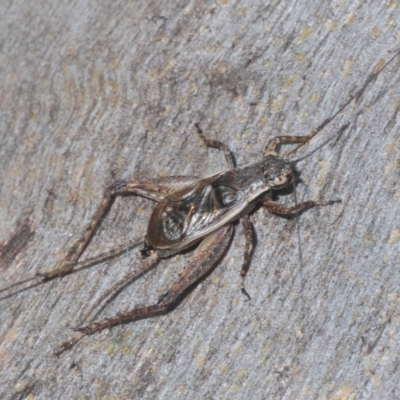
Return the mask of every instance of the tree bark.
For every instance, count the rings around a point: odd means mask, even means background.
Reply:
[[[229,144],[239,166],[260,160],[266,142],[276,135],[305,135],[330,116],[362,86],[371,72],[399,48],[400,14],[396,3],[354,1],[345,3],[294,1],[218,1],[53,2],[20,0],[0,3],[1,170],[0,269],[2,287],[56,266],[87,227],[106,187],[115,179],[134,179],[176,175],[205,176],[225,168],[225,158],[216,150],[205,148],[193,125],[198,122],[206,135]],[[109,287],[141,264],[136,250],[87,270],[25,290],[0,293],[0,397],[4,399],[30,398],[207,399],[400,399],[398,379],[400,322],[399,315],[400,159],[399,154],[400,56],[367,86],[366,90],[292,159],[311,154],[296,165],[302,176],[296,190],[297,200],[342,198],[342,204],[310,210],[298,218],[300,238],[295,220],[281,219],[260,208],[250,216],[257,234],[257,244],[246,281],[250,301],[240,291],[240,271],[245,242],[242,225],[237,225],[230,249],[215,271],[201,283],[169,314],[116,327],[88,337],[58,358],[53,355],[60,342],[74,335],[70,328],[79,325],[84,314]],[[96,255],[143,234],[154,203],[137,196],[118,199],[82,258]],[[178,277],[191,253],[166,260],[155,270],[128,287],[97,314],[95,320],[156,301]],[[293,205],[293,192],[278,197],[282,204]]]

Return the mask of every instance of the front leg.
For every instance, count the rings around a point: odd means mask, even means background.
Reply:
[[[224,143],[220,141],[207,139],[203,132],[198,123],[196,123],[195,126],[200,137],[205,145],[208,147],[216,148],[222,151],[223,151],[226,161],[228,165],[231,169],[235,168],[235,164],[234,160],[233,155],[229,147]]]
[[[299,144],[299,143],[303,145],[309,141],[311,139],[307,136],[277,136],[270,140],[266,146],[264,152],[264,157],[273,156],[277,156],[279,152],[282,145]]]
[[[116,197],[122,195],[131,195],[135,194],[156,201],[160,201],[167,196],[197,181],[200,178],[196,177],[175,176],[163,178],[142,180],[143,181],[117,181],[109,186],[106,190],[102,200],[90,223],[86,229],[82,237],[71,247],[61,265],[51,270],[37,274],[44,281],[50,280],[67,275],[71,272],[85,249],[89,244],[95,233],[110,209]]]
[[[279,204],[273,201],[269,200],[264,200],[262,204],[266,208],[272,213],[289,218],[292,218],[299,215],[307,210],[317,206],[326,206],[331,205],[335,203],[341,203],[341,200],[319,201],[309,201],[303,202],[291,207],[286,207]]]

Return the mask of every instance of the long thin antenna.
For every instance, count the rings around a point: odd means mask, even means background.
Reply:
[[[137,246],[143,242],[143,238],[142,237],[136,238],[111,250],[89,258],[74,264],[74,269],[69,272],[69,274],[75,273],[93,266],[98,264],[108,259],[116,257]],[[14,283],[4,288],[0,289],[0,293],[4,292],[17,287],[21,286],[26,283],[36,281],[33,285],[29,286],[26,288],[12,293],[1,298],[0,299],[7,298],[20,292],[28,288],[36,286],[45,283],[46,281],[40,273],[33,276],[23,280]]]
[[[293,187],[294,201],[296,209],[296,216],[295,214],[296,222],[296,226],[298,242],[298,246],[300,265],[300,271],[302,271],[303,265],[302,249],[301,244],[300,224],[299,214],[297,209],[298,204],[296,190],[294,179],[293,178],[293,183],[292,181]]]
[[[311,151],[304,156],[297,159],[291,161],[291,165],[295,165],[299,162],[309,157],[318,151],[331,141],[335,139],[338,140],[339,138],[343,133],[349,126],[351,124],[347,124],[343,126],[342,126],[338,134],[331,137],[326,140],[321,144]]]
[[[306,144],[315,136],[339,114],[354,100],[360,97],[368,86],[400,53],[400,49],[398,49],[392,57],[385,64],[383,59],[377,64],[372,72],[368,77],[365,82],[363,86],[342,105],[332,116],[328,118],[315,129],[305,136],[304,142],[300,144],[293,149],[284,154],[283,156],[287,157],[295,153],[299,149]]]

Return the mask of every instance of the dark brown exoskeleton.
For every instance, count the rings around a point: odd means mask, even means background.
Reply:
[[[63,343],[58,354],[71,347],[84,337],[122,323],[152,316],[166,312],[175,306],[186,291],[210,271],[220,260],[226,251],[232,238],[235,221],[240,221],[245,231],[246,243],[241,272],[243,293],[247,294],[244,287],[244,282],[253,248],[254,230],[248,214],[260,204],[273,213],[288,217],[295,216],[313,207],[331,205],[341,200],[303,202],[290,207],[285,207],[273,201],[272,193],[293,184],[294,177],[293,162],[289,161],[288,157],[309,141],[333,119],[353,100],[359,97],[368,85],[400,52],[396,53],[385,65],[379,65],[368,78],[362,88],[345,103],[329,118],[307,136],[278,136],[268,142],[260,162],[241,167],[235,167],[231,151],[223,142],[206,139],[198,124],[196,124],[197,131],[206,146],[222,150],[228,165],[227,169],[204,178],[179,176],[138,181],[119,181],[109,186],[94,216],[82,237],[69,251],[61,266],[10,286],[5,289],[36,279],[47,281],[63,276],[121,253],[127,249],[138,245],[139,241],[135,240],[114,250],[81,262],[78,261],[112,204],[116,196],[131,194],[142,196],[157,202],[150,218],[141,253],[144,259],[144,264],[140,271],[129,274],[107,291],[89,311],[85,318],[107,297],[118,292],[122,287],[156,266],[160,260],[172,256],[197,245],[192,257],[180,277],[160,299],[156,304],[142,307],[104,319],[76,329],[79,333],[73,338]],[[299,145],[281,157],[279,153],[282,145]]]

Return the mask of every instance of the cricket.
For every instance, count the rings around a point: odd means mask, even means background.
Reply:
[[[205,146],[218,149],[223,153],[227,165],[226,169],[206,177],[188,176],[178,176],[128,181],[118,180],[107,187],[96,211],[80,239],[70,248],[65,257],[54,269],[42,272],[1,289],[1,294],[29,282],[35,282],[33,286],[50,281],[98,264],[105,260],[119,255],[141,244],[140,254],[143,261],[140,270],[128,274],[102,295],[85,315],[83,321],[87,321],[95,308],[105,300],[119,293],[125,285],[139,278],[159,264],[162,260],[193,248],[193,254],[179,278],[157,302],[74,328],[76,335],[62,343],[56,353],[57,356],[70,349],[83,338],[117,325],[166,313],[175,308],[186,293],[207,274],[216,267],[227,252],[234,233],[235,224],[238,220],[243,228],[245,236],[245,246],[241,270],[241,291],[249,298],[244,284],[254,246],[254,228],[249,215],[259,207],[264,207],[271,213],[288,218],[296,217],[311,208],[341,203],[340,199],[301,202],[289,207],[283,206],[274,200],[274,193],[286,188],[295,190],[296,179],[295,164],[306,157],[294,160],[290,157],[307,144],[353,101],[357,101],[371,82],[400,54],[398,49],[387,62],[379,61],[364,83],[336,112],[306,136],[277,136],[267,141],[260,162],[236,167],[232,153],[227,145],[221,141],[208,139],[197,122],[194,127]],[[80,261],[81,257],[110,209],[116,197],[123,195],[138,195],[156,203],[149,220],[145,237],[133,240],[105,253]],[[281,154],[282,147],[295,144],[291,150]]]

